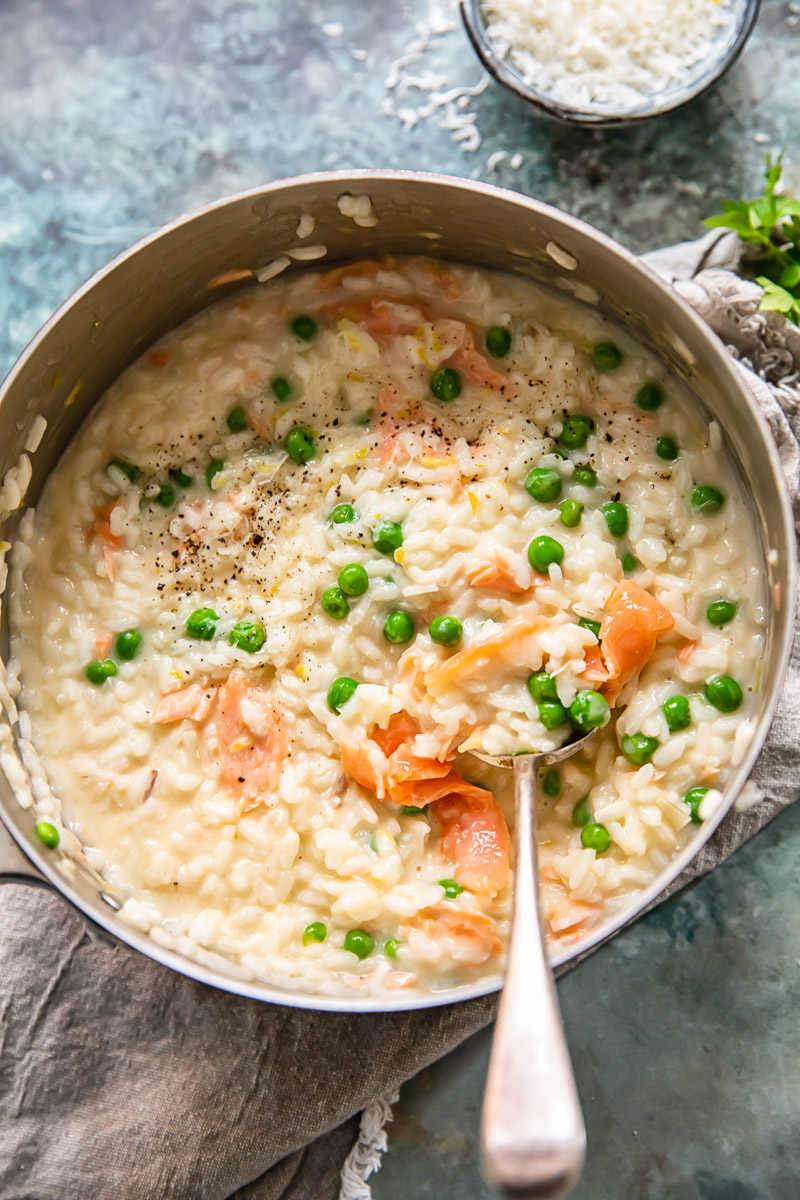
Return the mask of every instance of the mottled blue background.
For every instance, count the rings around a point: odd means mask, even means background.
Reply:
[[[0,0],[0,371],[4,371],[45,318],[93,271],[153,226],[230,191],[303,171],[400,166],[488,179],[542,198],[594,223],[637,251],[692,237],[721,198],[756,190],[766,147],[796,146],[800,102],[800,27],[786,0],[766,0],[755,36],[733,71],[715,92],[667,119],[614,133],[574,131],[530,116],[522,103],[493,85],[471,104],[484,140],[478,152],[464,155],[447,132],[424,120],[410,133],[379,113],[388,66],[413,37],[413,23],[427,14],[427,3],[255,0]],[[797,962],[800,901],[800,811],[791,811],[707,879],[637,924],[563,980],[559,989],[587,1117],[591,1149],[578,1200],[798,1200],[800,1191],[800,969]],[[477,1174],[476,1135],[489,1034],[480,1035],[407,1087],[396,1114],[388,1156],[372,1187],[376,1200],[480,1200],[490,1195]],[[477,82],[481,75],[464,37],[457,31],[438,44],[437,65],[450,85]],[[499,149],[523,155],[520,169],[488,170],[488,156]],[[787,171],[788,183],[800,185],[800,155]],[[325,23],[341,23],[342,36],[326,36]]]

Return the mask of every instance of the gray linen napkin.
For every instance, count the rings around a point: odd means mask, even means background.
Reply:
[[[327,1200],[369,1200],[366,1176],[378,1163],[389,1096],[404,1081],[493,1019],[494,998],[421,1012],[362,1016],[301,1012],[229,996],[179,976],[124,948],[107,949],[90,942],[80,921],[48,894],[11,885],[0,890],[0,1200]],[[779,445],[800,523],[799,469],[800,407],[800,331],[756,311],[759,289],[734,276],[740,250],[734,236],[716,233],[647,258],[693,304],[740,360]],[[797,632],[781,708],[753,777],[767,797],[748,811],[730,813],[706,848],[669,891],[710,870],[796,797],[800,752],[796,732],[800,711],[800,636]]]

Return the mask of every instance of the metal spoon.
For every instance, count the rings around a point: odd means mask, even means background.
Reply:
[[[565,760],[585,747],[593,732],[551,753],[495,757],[472,751],[478,758],[497,766],[513,768],[515,786],[515,880],[511,931],[505,979],[494,1035],[482,1116],[482,1150],[484,1174],[502,1197],[517,1200],[547,1200],[564,1195],[577,1181],[583,1164],[586,1144],[585,1128],[551,972],[546,953],[539,890],[536,826],[536,796],[539,767]]]

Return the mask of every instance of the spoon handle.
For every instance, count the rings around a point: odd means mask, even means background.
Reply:
[[[546,956],[539,898],[535,808],[538,757],[527,754],[514,759],[516,860],[512,926],[506,974],[494,1035],[482,1117],[482,1144],[484,1171],[488,1180],[506,1198],[547,1200],[563,1195],[577,1180],[585,1154],[585,1129],[560,1015],[552,973]]]

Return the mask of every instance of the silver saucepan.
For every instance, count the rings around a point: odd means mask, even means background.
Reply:
[[[47,430],[32,458],[32,478],[23,503],[35,504],[48,475],[96,399],[147,346],[206,305],[253,283],[252,272],[287,254],[293,270],[303,268],[311,242],[325,262],[390,254],[433,254],[466,263],[513,272],[576,295],[620,323],[663,358],[707,412],[718,421],[749,498],[768,572],[769,628],[752,743],[725,788],[725,803],[710,821],[692,828],[689,843],[626,912],[613,917],[580,943],[559,951],[554,966],[601,942],[648,905],[699,851],[735,800],[757,757],[778,701],[792,634],[795,556],[793,524],[776,451],[769,430],[736,366],[712,332],[677,295],[621,246],[585,224],[534,200],[483,184],[416,173],[369,171],[301,177],[241,192],[181,218],[140,241],[97,274],[57,311],[23,353],[0,390],[0,477],[19,461],[36,413],[47,418]],[[92,871],[44,849],[34,834],[35,820],[25,768],[16,750],[15,731],[4,714],[0,722],[0,878],[47,885],[83,914],[96,935],[119,940],[171,968],[216,987],[265,1001],[321,1010],[383,1011],[430,1006],[476,997],[498,988],[496,979],[409,1000],[398,991],[383,998],[318,996],[227,973],[217,965],[200,964],[160,945],[119,918],[117,900]],[[378,222],[365,226],[342,214],[338,202],[344,194],[369,196]],[[306,212],[316,220],[312,237],[298,242],[297,223]],[[2,537],[12,542],[21,507],[7,521]],[[2,606],[1,651],[8,649],[7,608]]]

